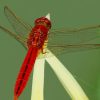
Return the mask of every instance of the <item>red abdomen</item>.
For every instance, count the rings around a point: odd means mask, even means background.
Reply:
[[[14,95],[17,97],[19,97],[22,92],[24,89],[26,85],[29,78],[30,74],[32,71],[36,58],[38,54],[38,49],[33,47],[30,47],[27,53],[23,63],[19,72],[16,82],[14,90]]]

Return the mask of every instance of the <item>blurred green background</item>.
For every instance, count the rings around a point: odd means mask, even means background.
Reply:
[[[81,27],[100,24],[100,0],[58,0],[60,1],[54,0],[0,0],[0,24],[12,30],[12,28],[5,17],[3,9],[5,5],[7,5],[19,16],[24,20],[32,25],[34,25],[33,23],[36,18],[46,15],[48,13],[52,14],[51,15],[52,24],[52,28],[58,28],[58,29],[62,27],[70,28]],[[68,54],[60,55],[58,57],[62,62],[70,71],[75,77],[82,87],[90,99],[91,100],[100,100],[100,59],[100,50],[98,49],[99,50],[94,50],[82,52],[72,53]],[[4,32],[0,30],[0,100],[13,100],[13,90],[17,74],[19,70],[26,52],[26,51],[20,44],[7,34]],[[47,63],[46,62],[45,77],[45,81],[44,96],[45,100],[70,100],[69,96],[64,89],[54,73]],[[32,75],[31,73],[31,77],[29,81],[25,90],[20,97],[19,100],[30,100],[31,96],[31,91]]]

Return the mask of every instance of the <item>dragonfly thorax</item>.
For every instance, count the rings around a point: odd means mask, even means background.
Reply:
[[[43,46],[45,41],[47,38],[48,28],[47,28],[43,25],[37,25],[34,27],[33,28],[30,34],[29,35],[29,39],[28,37],[27,43],[28,47],[33,46],[33,47],[37,47],[38,49],[42,49]]]

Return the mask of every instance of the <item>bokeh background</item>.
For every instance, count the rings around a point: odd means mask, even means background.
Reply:
[[[58,0],[60,1],[54,0],[0,0],[0,24],[12,30],[12,28],[8,22],[4,14],[4,6],[7,5],[19,16],[24,20],[32,25],[34,25],[33,23],[36,18],[43,16],[49,13],[51,14],[52,26],[53,29],[58,29],[62,27],[70,28],[81,27],[92,25],[96,25],[100,24],[100,0]],[[96,50],[93,50],[81,52],[59,55],[58,57],[62,62],[67,67],[77,80],[80,84],[89,98],[91,99],[89,100],[100,100],[100,49]],[[17,74],[19,70],[26,52],[26,50],[15,40],[7,34],[4,32],[0,30],[0,100],[13,100],[13,90]],[[69,96],[64,89],[54,73],[47,63],[46,62],[45,77],[45,81],[44,96],[45,100],[71,100]],[[32,73],[31,76],[26,88],[25,89],[24,93],[20,96],[19,100],[30,100],[31,98]]]

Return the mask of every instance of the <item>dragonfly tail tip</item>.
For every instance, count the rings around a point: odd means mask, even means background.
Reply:
[[[18,98],[15,94],[14,96],[14,100],[18,100]]]

